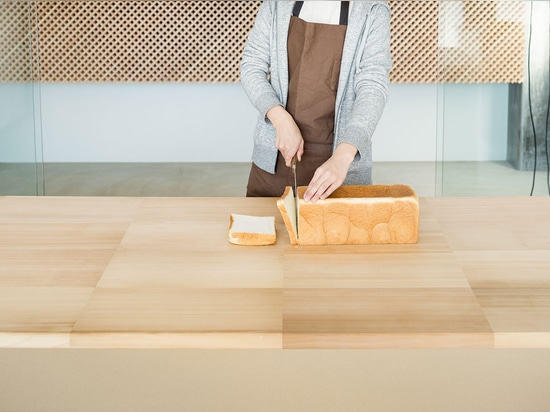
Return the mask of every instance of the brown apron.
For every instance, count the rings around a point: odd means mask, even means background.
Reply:
[[[304,153],[297,169],[297,186],[308,186],[317,168],[330,158],[333,152],[335,103],[343,48],[347,26],[349,2],[345,1],[341,2],[340,24],[336,25],[306,22],[298,17],[303,2],[297,0],[290,23],[288,39],[289,92],[286,110],[291,114],[299,128],[304,140]],[[276,165],[275,174],[268,173],[252,163],[247,189],[247,196],[278,197],[282,195],[286,186],[293,186],[294,182],[291,171],[286,165],[283,157],[279,151]]]

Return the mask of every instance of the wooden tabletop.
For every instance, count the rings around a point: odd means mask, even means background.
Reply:
[[[160,348],[550,348],[550,198],[420,198],[420,229],[418,245],[342,246],[291,246],[274,198],[222,198],[16,197],[0,197],[0,347]],[[276,217],[277,242],[274,246],[249,247],[230,244],[226,238],[231,213]]]

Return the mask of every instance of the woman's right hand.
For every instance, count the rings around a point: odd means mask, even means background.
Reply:
[[[304,150],[304,142],[300,131],[296,123],[290,114],[281,106],[277,105],[272,108],[267,112],[267,116],[274,126],[276,130],[276,146],[285,160],[287,167],[291,167],[291,163],[294,156],[296,156],[298,161],[300,161]]]

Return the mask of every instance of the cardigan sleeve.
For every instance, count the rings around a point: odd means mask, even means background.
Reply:
[[[381,117],[389,95],[389,73],[392,64],[390,50],[390,11],[388,7],[379,5],[371,10],[371,22],[361,45],[360,56],[355,72],[353,88],[355,97],[348,122],[344,132],[340,137],[338,143],[345,142],[352,144],[358,148],[358,157],[362,156],[370,145],[376,127]]]
[[[282,104],[271,84],[269,80],[269,76],[271,65],[271,52],[272,42],[276,41],[272,37],[275,10],[277,1],[264,1],[260,7],[253,28],[250,33],[245,44],[240,69],[241,84],[252,104],[264,118],[268,110],[277,105]]]

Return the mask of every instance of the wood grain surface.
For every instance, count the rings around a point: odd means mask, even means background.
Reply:
[[[550,198],[421,198],[419,242],[411,245],[291,246],[274,198],[226,198],[0,197],[0,347],[131,348],[225,348],[550,348]],[[259,247],[232,245],[226,240],[230,213],[276,217],[277,244]]]

